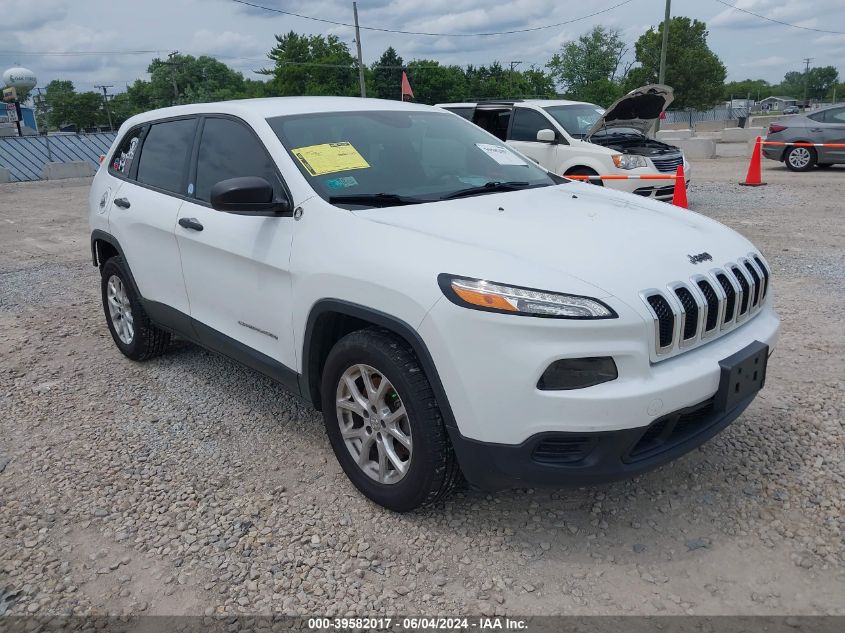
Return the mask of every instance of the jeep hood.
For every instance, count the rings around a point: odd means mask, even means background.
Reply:
[[[599,130],[617,127],[624,127],[637,129],[644,135],[648,135],[660,115],[672,102],[674,98],[673,89],[667,85],[652,84],[631,91],[612,104],[588,132],[585,138],[588,139]]]
[[[428,204],[368,209],[354,212],[361,218],[439,238],[439,244],[432,244],[431,253],[408,256],[436,258],[443,272],[484,277],[491,275],[491,261],[497,270],[507,270],[507,277],[493,281],[537,288],[537,280],[530,277],[539,268],[550,272],[558,287],[543,289],[566,292],[566,277],[573,277],[605,292],[631,304],[638,303],[637,295],[640,291],[690,277],[748,254],[754,248],[744,237],[714,220],[663,202],[642,200],[631,195],[581,183],[570,182],[562,185],[498,194],[492,194]],[[708,254],[713,258],[693,265],[689,256]]]

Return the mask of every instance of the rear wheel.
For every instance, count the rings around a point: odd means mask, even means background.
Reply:
[[[104,311],[108,327],[115,343],[122,353],[130,359],[140,361],[149,359],[162,353],[167,349],[170,341],[170,334],[153,325],[143,308],[137,294],[133,288],[127,266],[121,257],[116,256],[107,260],[101,270],[101,292]]]
[[[787,151],[784,157],[784,161],[786,166],[789,170],[799,172],[808,171],[814,167],[817,159],[817,155],[815,149],[811,147],[797,146],[792,146]]]
[[[341,467],[354,485],[372,501],[394,511],[405,512],[438,501],[449,493],[459,479],[460,473],[433,391],[415,356],[402,340],[382,329],[369,329],[351,333],[339,341],[330,352],[324,367],[321,386],[323,415],[329,440]]]
[[[584,175],[595,176],[599,174],[590,168],[580,167],[579,168],[575,168],[567,172],[564,176],[577,175]],[[592,179],[585,181],[598,186],[604,186],[602,180],[598,179]]]

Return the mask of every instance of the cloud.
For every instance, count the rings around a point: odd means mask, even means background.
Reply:
[[[179,51],[195,54],[211,54],[248,76],[256,77],[252,71],[265,65],[266,53],[275,45],[274,36],[291,30],[309,34],[335,34],[354,51],[354,29],[245,7],[229,0],[144,0],[143,4],[87,0],[0,0],[3,6],[0,45],[0,60],[2,68],[18,63],[33,69],[42,85],[55,78],[68,79],[87,89],[100,82],[121,86],[145,75],[153,54],[113,54],[98,56],[59,56],[21,55],[26,51],[117,51],[138,50]],[[390,45],[406,60],[432,58],[446,64],[488,64],[496,60],[505,65],[511,60],[543,66],[562,45],[599,24],[620,29],[631,50],[638,36],[662,19],[662,7],[653,2],[632,2],[607,13],[563,26],[527,33],[486,37],[426,37],[366,30],[361,32],[365,63],[372,63]],[[801,57],[814,56],[814,65],[835,65],[844,76],[845,37],[808,32],[779,25],[709,2],[674,2],[673,12],[707,22],[710,33],[708,43],[727,65],[730,78],[748,73],[778,82],[788,70],[802,70]],[[615,5],[620,0],[597,0],[569,5],[563,14],[558,0],[514,0],[508,4],[478,0],[358,0],[361,25],[398,30],[450,32],[486,32],[539,26],[574,18]],[[841,0],[727,0],[747,10],[788,22],[845,31],[845,14]],[[349,0],[255,0],[256,3],[329,20],[351,23],[353,18]]]

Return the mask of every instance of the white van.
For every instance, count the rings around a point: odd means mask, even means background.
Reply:
[[[467,103],[445,103],[438,106],[461,116],[485,129],[550,171],[559,175],[675,175],[678,165],[683,165],[687,186],[690,178],[690,168],[679,148],[648,137],[660,115],[673,100],[673,89],[664,85],[649,85],[630,92],[605,110],[595,104],[563,100],[490,101]],[[671,201],[675,181],[646,181],[631,179],[592,182],[645,197]]]

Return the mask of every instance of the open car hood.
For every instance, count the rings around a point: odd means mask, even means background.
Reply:
[[[637,129],[646,135],[650,132],[660,115],[672,102],[674,98],[673,88],[665,85],[652,84],[631,91],[612,104],[588,132],[585,140],[589,138],[599,130],[617,127],[625,127]]]

